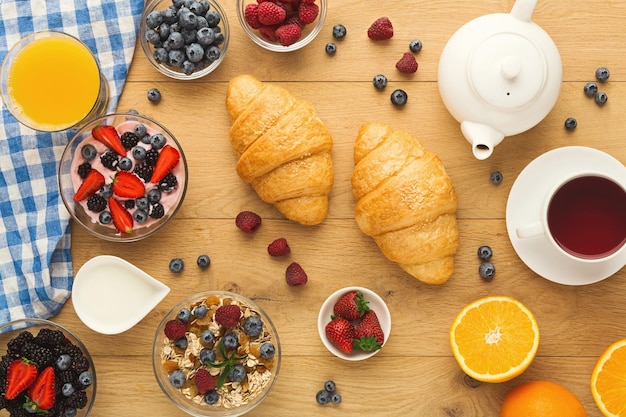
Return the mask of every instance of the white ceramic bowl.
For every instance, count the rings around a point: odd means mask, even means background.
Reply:
[[[336,291],[327,298],[321,306],[318,317],[318,329],[319,335],[324,345],[331,353],[340,358],[351,361],[357,361],[366,359],[378,353],[387,342],[391,331],[391,318],[389,310],[383,299],[376,293],[366,288],[354,286],[352,287],[346,287]],[[334,305],[343,295],[350,291],[359,291],[363,294],[363,298],[368,301],[368,305],[371,310],[375,311],[384,334],[384,342],[382,348],[372,352],[360,351],[356,350],[351,353],[346,353],[342,351],[326,338],[325,327],[331,320],[333,313]]]

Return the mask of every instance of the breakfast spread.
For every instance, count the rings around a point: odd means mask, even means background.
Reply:
[[[261,313],[254,307],[237,298],[232,298],[228,295],[210,294],[178,310],[176,317],[168,320],[165,324],[160,345],[160,361],[163,368],[168,375],[168,381],[179,393],[196,404],[223,409],[235,408],[250,403],[268,390],[278,369],[278,340]]]
[[[249,75],[240,75],[230,80],[226,98],[226,106],[232,124],[229,135],[231,144],[238,158],[237,173],[242,180],[252,186],[262,200],[272,204],[287,218],[305,225],[320,224],[326,217],[328,208],[328,196],[333,183],[334,175],[331,157],[332,138],[328,129],[316,115],[311,103],[296,98],[284,88],[272,83],[264,83]]]
[[[71,167],[71,179],[75,191],[74,200],[76,204],[81,206],[92,222],[116,229],[122,234],[128,234],[140,227],[151,227],[177,207],[184,182],[184,169],[180,160],[181,155],[177,145],[162,133],[138,121],[126,121],[117,126],[99,125],[92,130],[92,136],[81,142],[75,152]]]
[[[410,134],[380,123],[366,123],[359,129],[354,147],[355,166],[352,176],[352,187],[356,200],[355,219],[362,232],[372,237],[387,258],[399,264],[401,268],[421,281],[431,284],[441,284],[448,280],[454,269],[454,257],[458,244],[458,231],[456,219],[457,197],[451,181],[438,157],[426,149]]]

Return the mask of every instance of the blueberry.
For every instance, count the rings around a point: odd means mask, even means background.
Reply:
[[[210,390],[205,393],[203,398],[204,402],[210,405],[215,404],[219,399],[219,395],[216,390]]]
[[[102,211],[99,215],[99,222],[102,224],[110,224],[112,220],[112,217],[110,212],[105,210],[106,211]]]
[[[503,179],[503,176],[501,172],[499,171],[494,171],[490,173],[490,181],[494,184],[496,185],[501,183]]]
[[[243,365],[239,364],[237,364],[229,371],[228,376],[228,377],[231,382],[240,382],[244,380],[246,376],[246,370]]]
[[[163,22],[158,28],[158,33],[160,37],[161,40],[166,41],[169,36],[171,32],[171,28],[169,24],[167,22]]]
[[[161,94],[159,90],[156,88],[150,88],[147,93],[147,97],[150,102],[156,103],[160,102],[161,98]]]
[[[204,56],[204,50],[202,46],[198,43],[195,42],[190,44],[186,47],[186,55],[190,62],[195,63],[202,61],[202,60]]]
[[[420,40],[414,39],[416,40],[412,40],[409,45],[409,48],[411,52],[416,53],[420,52],[422,48],[422,43]]]
[[[62,390],[61,389],[63,396],[68,397],[70,397],[73,393],[74,395],[75,389],[71,382],[68,382],[64,384],[63,383]]]
[[[577,126],[577,120],[574,118],[570,117],[565,120],[564,125],[566,129],[571,130],[575,129]]]
[[[392,92],[391,96],[391,100],[392,104],[396,106],[400,106],[400,107],[405,105],[408,99],[408,95],[407,94],[404,90],[400,89],[397,89]]]
[[[597,80],[601,82],[605,82],[609,79],[610,75],[610,71],[605,67],[601,67],[596,70],[595,75]]]
[[[256,337],[256,336],[260,335],[263,329],[263,324],[260,318],[256,316],[251,316],[245,319],[244,326],[244,332],[248,335],[252,337]]]
[[[197,261],[197,265],[202,268],[206,268],[210,266],[210,259],[208,255],[203,254],[203,255],[198,256]]]
[[[169,266],[170,271],[174,273],[181,273],[184,268],[184,263],[182,259],[178,258],[175,258],[170,261]]]
[[[204,364],[214,363],[216,359],[216,354],[214,350],[207,348],[203,348],[200,352],[199,357],[201,362]]]
[[[135,160],[140,161],[144,160],[146,156],[146,150],[144,147],[140,146],[135,146],[132,150],[132,155]]]
[[[201,334],[200,338],[201,342],[207,345],[211,343],[215,340],[215,336],[213,332],[211,330],[207,329],[206,328]]]
[[[145,37],[148,42],[157,47],[161,45],[161,36],[159,32],[158,32],[154,29],[150,29],[146,31]]]
[[[133,214],[133,219],[138,223],[145,223],[148,219],[148,212],[144,210],[138,209],[140,210],[136,210]]]
[[[334,381],[330,380],[329,380],[325,382],[324,386],[325,390],[331,393],[335,392],[336,388],[336,385]]]
[[[143,136],[140,136],[140,141],[145,144],[149,145],[151,142],[151,135],[147,134]]]
[[[181,9],[178,14],[178,21],[182,28],[187,29],[194,29],[196,26],[196,20],[197,16],[193,13],[187,9]]]
[[[275,349],[274,345],[270,342],[266,342],[261,345],[260,350],[260,354],[262,358],[267,359],[271,359],[275,354]]]
[[[316,397],[317,404],[324,405],[329,403],[331,399],[331,394],[327,391],[325,390],[321,390],[317,392]]]
[[[181,32],[182,34],[184,39],[185,49],[190,45],[195,42],[196,42],[196,36],[197,30],[195,29],[185,29]]]
[[[336,44],[332,42],[326,43],[325,50],[328,55],[333,55],[336,53],[337,49]]]
[[[167,142],[167,140],[163,134],[161,133],[156,133],[150,137],[150,142],[152,146],[153,149],[159,150],[163,148]]]
[[[214,42],[215,38],[215,33],[213,29],[208,27],[203,27],[197,31],[196,36],[197,42],[201,45],[207,46],[212,44]]]
[[[73,407],[66,407],[64,412],[63,417],[75,417],[77,414],[77,409]]]
[[[88,371],[84,371],[79,374],[78,379],[79,384],[84,388],[89,386],[92,384],[93,380],[93,375]]]
[[[205,17],[209,26],[209,27],[214,28],[220,23],[221,19],[221,17],[219,13],[213,10],[210,10],[205,16]]]
[[[161,192],[157,189],[151,189],[147,194],[147,198],[149,203],[154,204],[160,201],[161,197]]]
[[[589,82],[587,83],[586,83],[583,90],[585,95],[589,97],[593,97],[598,91],[598,85],[594,82]]]
[[[174,370],[169,376],[169,382],[176,388],[181,388],[184,384],[186,379],[185,375],[182,371],[178,370]]]
[[[204,5],[199,2],[195,1],[191,3],[190,3],[188,7],[189,10],[197,16],[198,16],[202,14],[207,11],[205,10],[204,9]]]
[[[373,77],[373,84],[375,88],[381,90],[385,88],[387,84],[387,77],[381,74],[379,74]]]
[[[493,254],[491,247],[486,245],[483,245],[478,248],[477,253],[478,258],[484,261],[486,261],[490,260]]]
[[[224,336],[222,340],[225,348],[231,350],[232,350],[236,349],[239,345],[239,343],[238,338],[236,333],[231,332],[224,335]]]
[[[185,308],[180,309],[177,314],[177,319],[180,321],[184,323],[188,323],[191,319],[191,312],[189,308],[183,307]]]
[[[70,355],[66,354],[62,354],[57,358],[56,365],[57,368],[62,371],[67,370],[70,366],[72,362],[72,359]]]
[[[170,50],[168,54],[168,64],[171,66],[178,67],[182,67],[186,57],[184,52],[181,50],[175,49],[177,50]]]
[[[133,130],[136,136],[140,138],[146,135],[147,131],[145,124],[139,123],[136,125],[135,124],[134,130]]]
[[[175,8],[171,7],[166,9],[161,12],[163,20],[163,22],[170,24],[170,25],[176,22],[177,22],[177,12]]]
[[[346,36],[347,32],[346,27],[342,24],[337,24],[333,26],[332,32],[332,36],[336,39],[342,39]]]
[[[496,271],[494,265],[490,262],[485,261],[480,264],[479,269],[479,276],[485,280],[492,280],[495,275]]]
[[[186,349],[188,345],[188,341],[186,337],[184,336],[175,340],[174,343],[175,346],[181,349]]]
[[[195,306],[192,312],[193,316],[197,318],[201,318],[205,317],[208,311],[207,307],[204,305],[202,304]]]
[[[595,96],[595,101],[598,105],[603,106],[605,105],[608,100],[608,97],[606,93],[604,92],[598,92]]]
[[[146,211],[149,209],[149,202],[146,196],[143,196],[136,199],[136,205],[138,209]]]
[[[331,395],[331,402],[334,404],[340,404],[342,400],[342,398],[340,394],[338,393],[334,393],[332,394]]]
[[[113,195],[113,193],[112,188],[110,184],[105,184],[100,188],[99,193],[103,198],[107,199]]]
[[[126,157],[122,157],[119,161],[118,164],[118,168],[119,166],[120,170],[127,171],[131,170],[133,165],[133,164],[130,158]]]
[[[220,57],[221,53],[220,49],[219,49],[215,44],[208,47],[205,52],[205,56],[206,60],[210,63],[215,61]]]
[[[172,50],[177,50],[183,47],[184,45],[184,39],[183,34],[177,31],[172,31],[169,36],[167,40],[168,45],[171,51]]]
[[[81,154],[83,158],[89,161],[94,159],[97,155],[97,151],[95,147],[94,146],[90,144],[85,144],[81,149]]]
[[[153,29],[159,26],[163,21],[163,17],[159,11],[151,11],[146,17],[146,23],[149,28]]]

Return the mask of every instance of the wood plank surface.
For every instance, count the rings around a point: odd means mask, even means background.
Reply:
[[[541,278],[520,261],[508,238],[505,217],[506,200],[513,183],[523,168],[541,153],[567,145],[593,146],[625,162],[626,66],[626,2],[599,0],[579,1],[539,0],[532,19],[552,36],[561,53],[564,80],[558,102],[547,118],[535,128],[502,142],[487,161],[476,161],[457,124],[443,106],[437,87],[437,65],[442,49],[454,31],[473,18],[489,13],[509,12],[515,1],[430,0],[365,2],[353,0],[331,0],[325,26],[315,41],[301,51],[285,54],[266,52],[248,40],[238,23],[233,0],[223,1],[232,30],[227,55],[219,70],[191,83],[171,80],[154,71],[138,46],[118,110],[134,109],[165,124],[181,142],[188,159],[190,182],[182,209],[162,231],[144,241],[118,245],[96,239],[76,225],[72,226],[72,249],[75,271],[94,255],[109,254],[124,258],[171,287],[171,293],[142,322],[123,334],[108,336],[93,332],[78,320],[70,300],[54,320],[76,332],[93,354],[98,373],[98,394],[91,416],[185,416],[161,392],[153,376],[150,354],[155,328],[166,311],[188,294],[211,289],[233,290],[254,299],[269,313],[278,329],[284,353],[278,381],[270,395],[249,416],[315,416],[336,415],[496,417],[503,397],[512,387],[531,379],[548,379],[564,385],[581,398],[590,417],[601,416],[590,394],[589,379],[597,357],[613,342],[626,336],[624,297],[626,273],[622,270],[600,283],[579,287],[562,286]],[[360,124],[377,120],[410,132],[441,158],[458,192],[460,240],[453,277],[441,287],[422,284],[385,259],[371,239],[361,233],[353,218],[354,200],[350,186],[353,143]],[[228,79],[244,72],[266,81],[278,82],[297,96],[309,100],[332,133],[335,176],[328,217],[320,226],[305,227],[286,220],[272,207],[260,201],[252,189],[236,176],[234,154],[228,140],[229,122],[224,103]],[[468,302],[486,295],[510,295],[522,301],[536,315],[542,336],[537,357],[525,374],[504,384],[469,384],[451,354],[448,331],[454,317]],[[316,329],[317,311],[327,295],[347,285],[366,286],[382,296],[390,308],[393,323],[390,341],[378,355],[361,363],[343,362],[324,350]],[[611,79],[602,87],[610,97],[606,106],[599,107],[581,91],[600,65],[611,69]],[[418,73],[407,76],[396,71],[394,65],[414,38],[422,39]],[[488,284],[479,278],[476,249],[484,243],[493,247],[497,276]],[[389,15],[395,30],[393,40],[381,43],[369,42],[365,30],[374,19]],[[253,236],[244,235],[233,224],[240,210],[252,210],[263,216],[263,227]],[[327,379],[335,380],[344,402],[338,407],[316,405],[315,394]],[[284,284],[284,269],[291,260],[300,263],[309,275],[308,285],[294,289]],[[344,23],[349,33],[334,57],[326,56],[324,49],[335,23]],[[288,259],[269,259],[265,246],[277,237],[286,237],[293,251]],[[388,96],[395,87],[407,90],[409,102],[402,110],[392,107]],[[385,73],[391,81],[384,92],[376,91],[370,82],[376,73]],[[188,265],[181,275],[169,273],[168,264],[172,257],[182,257]],[[213,262],[206,272],[195,267],[195,258],[206,252]],[[147,102],[146,91],[157,86],[164,97],[158,105]],[[503,183],[491,185],[488,175],[496,169],[504,173]],[[576,117],[579,126],[572,133],[563,128],[566,117]]]

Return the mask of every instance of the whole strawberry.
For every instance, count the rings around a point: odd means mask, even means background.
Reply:
[[[418,64],[413,54],[405,52],[400,60],[395,65],[397,70],[403,73],[407,74],[416,72],[418,68]]]
[[[380,325],[380,323],[376,314],[373,310],[369,310],[362,318],[355,328],[354,337],[355,340],[354,345],[354,349],[356,349],[371,352],[381,348],[385,340],[383,331]]]
[[[355,291],[350,291],[340,297],[340,298],[335,304],[333,308],[333,314],[337,317],[342,317],[350,321],[356,320],[360,318],[369,310],[368,301],[364,300],[362,293],[359,291],[353,290]]]
[[[218,377],[210,374],[208,370],[204,368],[197,369],[194,379],[194,381],[198,391],[198,393],[203,394],[215,388],[217,384]]]
[[[298,263],[294,262],[287,267],[286,272],[286,281],[289,286],[300,286],[306,284],[308,279],[307,275],[301,266]]]
[[[393,27],[391,21],[386,17],[381,17],[372,23],[367,32],[369,38],[376,41],[392,39],[393,35]]]
[[[268,245],[268,252],[271,256],[275,257],[284,256],[290,253],[290,248],[285,237],[276,239]]]
[[[336,317],[326,324],[325,329],[325,333],[329,341],[345,353],[351,353],[353,350],[353,343],[355,328],[348,320],[340,317]]]
[[[262,221],[260,216],[254,212],[248,211],[241,211],[237,216],[235,220],[236,226],[245,233],[249,234],[253,234],[260,226]]]
[[[215,321],[219,324],[225,327],[234,327],[238,324],[241,314],[241,310],[239,306],[234,304],[227,305],[221,306],[215,311]]]
[[[187,329],[185,324],[179,320],[174,319],[169,321],[165,324],[164,331],[165,335],[171,340],[175,340],[185,336],[186,331]]]

